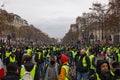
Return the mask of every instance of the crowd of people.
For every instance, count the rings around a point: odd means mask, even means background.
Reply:
[[[120,80],[120,47],[119,45],[115,46],[105,46],[95,45],[83,47],[83,46],[62,45],[51,45],[47,46],[31,45],[24,46],[18,45],[1,45],[0,48],[0,80]]]

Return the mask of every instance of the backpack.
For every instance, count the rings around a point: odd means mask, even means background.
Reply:
[[[23,64],[22,66],[25,70],[25,72],[22,77],[22,80],[33,80],[32,76],[31,76],[30,72],[26,71],[25,67],[24,66]]]
[[[76,72],[74,71],[76,70],[70,67],[69,69],[68,78],[70,80],[77,80],[75,79],[76,77],[76,73],[75,75]]]

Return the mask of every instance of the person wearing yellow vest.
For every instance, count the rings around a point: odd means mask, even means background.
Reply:
[[[51,53],[49,48],[47,48],[44,55],[45,57],[45,64],[48,65],[49,60]]]
[[[108,61],[110,65],[114,62],[115,62],[115,58],[114,54],[111,50],[110,51],[108,47],[108,51],[107,49],[105,57],[107,61]]]
[[[118,48],[116,48],[115,53],[116,53],[115,56],[116,60],[120,65],[120,49]]]
[[[6,65],[9,64],[9,57],[11,54],[10,50],[7,50],[5,54],[5,59]]]
[[[95,69],[96,58],[95,55],[96,57],[96,52],[93,48],[92,51],[92,52],[90,56],[89,55],[90,63],[90,68],[89,75],[93,75],[95,72],[96,67]]]
[[[30,56],[32,55],[32,49],[29,47],[27,50],[27,55]]]
[[[60,62],[62,65],[60,69],[59,75],[58,76],[58,80],[69,80],[68,73],[69,75],[69,67],[70,69],[68,61],[69,59],[66,55],[62,54],[61,57]]]
[[[71,51],[71,64],[73,67],[74,69],[75,63],[75,56],[77,55],[77,51],[76,48],[73,48]]]
[[[120,66],[119,62],[115,62],[113,63],[112,64],[112,69],[114,72],[117,79],[118,80],[120,80]]]
[[[109,64],[107,60],[98,60],[97,63],[96,69],[96,73],[89,78],[89,80],[116,80],[116,77],[112,70],[110,68]]]
[[[9,62],[18,62],[16,60],[16,56],[13,54],[12,53],[9,57]]]
[[[32,62],[32,57],[31,56],[27,56],[25,59],[25,63],[21,66],[20,73],[20,75],[21,79],[24,74],[25,70],[29,72],[30,72],[31,76],[32,76],[33,80],[39,80],[39,74],[40,76],[37,66],[33,63]]]
[[[12,62],[13,64],[13,62],[16,63],[17,62],[15,54],[12,52],[11,53],[7,59],[6,57],[6,65]]]
[[[90,66],[90,62],[89,58],[86,54],[84,49],[83,49],[79,51],[79,55],[78,60],[76,63],[76,70],[77,76],[77,80],[82,80],[82,78],[85,80],[89,79],[88,78]]]
[[[43,49],[38,49],[37,52],[37,54],[35,54],[35,62],[37,63],[38,69],[38,75],[40,73],[39,77],[43,78],[44,74],[43,75],[44,71],[44,54],[42,50]]]

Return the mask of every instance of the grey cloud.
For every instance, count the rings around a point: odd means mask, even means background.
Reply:
[[[96,1],[100,2],[104,2],[104,3],[108,1],[108,0],[3,0],[3,2],[5,1],[6,6],[5,7],[6,10],[10,12],[12,12],[19,15],[20,16],[24,19],[25,19],[29,22],[28,23],[32,24],[36,27],[42,30],[46,33],[52,37],[57,37],[62,38],[69,29],[70,28],[70,24],[76,23],[75,22],[75,20],[77,16],[81,16],[83,12],[87,12],[89,7],[92,7],[92,3]]]
[[[42,21],[38,23],[40,24],[36,24],[39,22],[35,22],[37,27],[38,25],[40,30],[41,29],[43,32],[47,32],[49,36],[59,38],[62,38],[68,30],[70,28],[70,24],[74,22],[73,18],[66,18],[68,17],[64,18],[66,17],[60,17],[62,18],[50,19],[52,20]],[[58,36],[59,36],[60,37],[58,37]]]

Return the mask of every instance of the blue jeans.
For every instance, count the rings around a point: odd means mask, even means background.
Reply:
[[[89,73],[87,72],[82,73],[78,72],[77,73],[77,80],[83,80],[87,80],[88,78]],[[82,78],[83,78],[84,79],[82,79]]]
[[[44,70],[43,66],[44,68],[44,63],[42,63],[38,65],[38,71],[37,72],[39,73],[41,78],[45,77],[44,76]]]
[[[48,64],[49,60],[49,57],[46,57],[45,62],[45,64]]]

